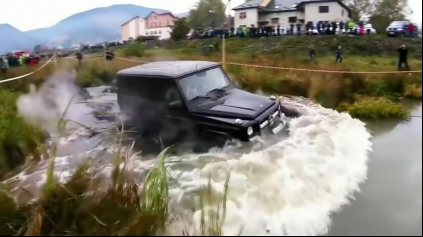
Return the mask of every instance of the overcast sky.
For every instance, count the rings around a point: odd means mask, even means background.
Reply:
[[[8,23],[23,31],[39,28],[51,26],[63,19],[76,13],[99,7],[104,7],[116,4],[132,4],[141,5],[147,7],[164,9],[169,10],[176,14],[186,12],[199,0],[156,0],[152,1],[142,0],[61,0],[14,0],[10,1],[4,0],[0,0],[0,24],[4,23]],[[422,0],[409,0],[411,6],[414,11],[412,18],[412,20],[418,23],[422,22]],[[231,0],[231,8],[242,4],[245,0]],[[228,0],[222,0],[225,2]]]

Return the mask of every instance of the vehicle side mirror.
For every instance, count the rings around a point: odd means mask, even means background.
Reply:
[[[174,101],[170,103],[169,103],[168,107],[171,109],[179,109],[183,108],[183,104],[181,100],[178,100]]]

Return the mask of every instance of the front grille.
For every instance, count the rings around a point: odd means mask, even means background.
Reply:
[[[274,120],[278,119],[279,116],[279,112],[277,108],[275,109],[277,110],[274,110],[266,114],[266,115],[259,123],[260,128],[263,129],[265,127],[266,127],[271,124],[270,117],[271,116],[273,117],[273,121]]]

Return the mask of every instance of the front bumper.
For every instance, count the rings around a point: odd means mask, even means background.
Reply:
[[[262,115],[260,116],[259,123],[258,123],[253,127],[254,131],[255,132],[251,135],[249,140],[253,139],[254,137],[261,136],[274,136],[283,133],[284,130],[286,130],[288,123],[287,124],[287,119],[282,111],[280,106],[277,106],[267,111]]]
[[[402,35],[402,31],[397,31],[391,30],[386,32],[387,36],[395,36],[393,37],[397,36]]]

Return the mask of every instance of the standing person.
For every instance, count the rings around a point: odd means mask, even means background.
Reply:
[[[322,22],[318,21],[317,26],[316,24],[318,34],[319,34],[323,33],[321,31],[321,26],[322,28],[321,23]]]
[[[0,68],[2,73],[5,74],[7,73],[9,67],[8,58],[7,60],[6,56],[2,56],[0,60]]]
[[[24,62],[25,59],[23,55],[20,55],[18,59],[19,66],[23,66]]]
[[[79,66],[81,66],[83,57],[81,52],[80,51],[76,53],[76,57],[78,61]]]
[[[402,68],[403,63],[408,71],[410,70],[408,63],[408,58],[407,60],[408,54],[408,50],[405,45],[403,45],[396,51],[399,53],[399,57],[398,70],[401,70]]]
[[[342,50],[341,46],[338,46],[338,48],[336,52],[336,62],[342,63],[341,62],[343,61],[342,54]]]
[[[286,27],[284,22],[282,22],[281,29],[281,36],[284,36],[286,31]]]
[[[410,38],[413,38],[414,34],[414,24],[412,23],[410,23],[408,27],[408,34]]]
[[[301,26],[302,26],[300,22],[298,21],[297,25],[296,23],[297,30],[297,34],[300,35],[301,35]]]
[[[315,50],[314,46],[311,46],[309,52],[309,54],[310,60],[314,60],[315,56]]]
[[[332,29],[331,35],[336,35],[337,29],[337,22],[334,21],[331,23],[332,27],[331,25]]]
[[[290,35],[294,35],[294,25],[292,22],[290,25]]]
[[[326,35],[330,35],[331,33],[331,25],[329,21],[327,21],[325,22],[326,32],[325,30],[326,34]]]
[[[344,28],[345,24],[342,20],[339,24],[340,34],[343,34],[344,32]]]

